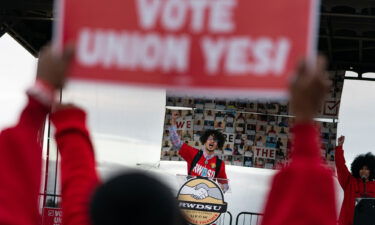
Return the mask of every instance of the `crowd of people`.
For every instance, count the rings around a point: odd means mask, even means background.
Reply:
[[[36,225],[41,223],[38,208],[38,195],[40,190],[42,149],[40,141],[40,132],[48,115],[55,128],[55,137],[61,157],[61,172],[63,225],[116,225],[120,224],[143,225],[155,224],[172,225],[186,224],[183,214],[178,208],[176,199],[167,186],[155,178],[139,171],[128,172],[102,183],[96,170],[95,153],[86,124],[86,112],[74,105],[57,103],[53,95],[65,84],[67,70],[74,55],[74,48],[69,46],[59,54],[50,47],[42,49],[39,59],[35,84],[27,91],[28,102],[15,126],[2,131],[0,135],[0,181],[0,224],[17,225]],[[289,89],[291,107],[296,121],[293,131],[293,148],[290,164],[278,172],[273,179],[270,192],[267,198],[262,225],[292,225],[309,224],[334,225],[337,221],[333,173],[322,164],[320,154],[319,132],[315,126],[313,120],[321,105],[330,85],[325,71],[326,63],[323,58],[318,57],[316,64],[312,65],[305,60],[298,65]],[[340,138],[336,153],[336,162],[339,182],[345,192],[339,223],[345,225],[352,225],[355,197],[375,197],[374,172],[374,156],[370,153],[360,156],[353,161],[351,174],[346,167],[342,147],[345,138]],[[223,133],[210,129],[200,138],[204,148],[201,151],[185,144],[178,137],[174,124],[178,115],[174,113],[170,130],[173,145],[188,163],[187,174],[224,180],[218,182],[224,191],[228,189],[227,177],[224,163],[213,153],[218,148],[222,148],[224,143]]]

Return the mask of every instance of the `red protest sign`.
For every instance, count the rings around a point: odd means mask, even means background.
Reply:
[[[62,210],[59,208],[51,208],[45,207],[47,208],[43,208],[42,219],[43,225],[61,225],[62,223]]]
[[[72,41],[76,43],[77,49],[76,58],[71,71],[71,76],[75,78],[182,88],[193,90],[222,90],[232,92],[264,91],[283,94],[286,89],[288,78],[300,58],[312,54],[314,47],[313,38],[316,19],[316,8],[317,0],[289,0],[285,1],[273,0],[254,1],[248,0],[112,0],[101,1],[80,0],[61,0],[57,37],[58,44],[65,44]]]

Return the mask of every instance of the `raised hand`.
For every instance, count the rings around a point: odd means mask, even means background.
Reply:
[[[338,146],[343,146],[345,140],[345,136],[340,136],[338,139]]]
[[[289,88],[290,96],[290,102],[292,111],[296,117],[296,122],[304,122],[311,121],[317,113],[321,107],[324,99],[329,89],[331,83],[328,78],[328,74],[325,69],[326,69],[326,60],[322,57],[318,57],[316,64],[313,66],[309,65],[307,61],[300,63],[297,69],[296,75],[292,81]]]
[[[73,57],[74,53],[74,46],[68,45],[60,54],[56,51],[49,45],[42,49],[39,55],[37,70],[37,78],[42,80],[46,82],[56,89],[62,88],[65,83],[66,73],[69,65]]]
[[[180,116],[178,111],[172,111],[171,123],[174,127],[176,124],[177,119],[180,117]]]

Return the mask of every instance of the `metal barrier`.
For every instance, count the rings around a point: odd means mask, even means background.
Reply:
[[[219,218],[214,224],[219,225],[232,225],[232,215],[228,210],[227,212],[222,214]]]
[[[242,212],[238,214],[236,218],[236,225],[259,225],[261,221],[261,217],[264,215],[259,213],[246,212]]]

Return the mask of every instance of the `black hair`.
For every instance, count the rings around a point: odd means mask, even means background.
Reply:
[[[216,130],[208,129],[207,131],[206,129],[200,138],[201,143],[204,145],[206,142],[209,136],[211,136],[216,139],[217,139],[218,147],[220,150],[223,146],[225,141],[225,137],[224,136],[220,131]]]
[[[178,206],[176,200],[168,186],[151,176],[141,172],[134,171],[116,177],[110,180],[99,187],[94,194],[92,200],[90,207],[90,213],[92,225],[147,225],[153,224],[174,225],[187,225]]]
[[[359,155],[354,159],[351,165],[351,171],[352,175],[356,178],[360,178],[359,172],[362,168],[363,166],[367,166],[370,171],[370,173],[369,180],[373,180],[375,177],[375,157],[371,152],[367,152],[369,153]]]

